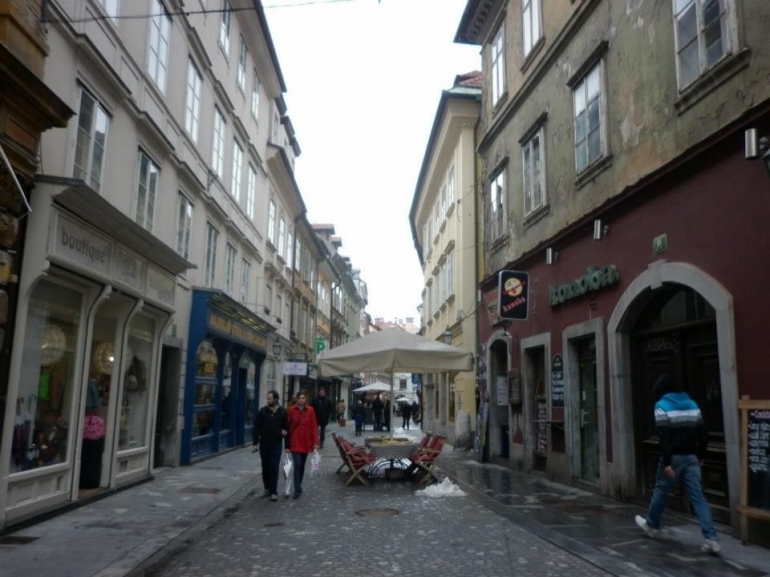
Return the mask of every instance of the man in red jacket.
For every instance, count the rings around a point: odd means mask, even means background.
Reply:
[[[289,423],[287,452],[291,452],[293,461],[293,480],[294,488],[293,499],[298,499],[302,493],[302,483],[307,457],[309,453],[317,449],[319,445],[318,425],[314,409],[307,404],[305,392],[299,392],[297,396],[297,403],[288,409],[288,419]]]

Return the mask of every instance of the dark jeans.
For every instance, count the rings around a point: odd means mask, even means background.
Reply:
[[[404,415],[403,420],[402,428],[408,430],[409,428],[410,420],[410,416],[405,416]]]
[[[327,424],[327,422],[323,422],[325,423],[319,425],[320,432],[319,433],[320,444],[320,448],[323,448],[325,439],[325,432]]]
[[[293,466],[293,477],[294,493],[302,494],[302,482],[304,475],[306,462],[308,455],[307,453],[300,453],[292,452]]]
[[[382,430],[383,425],[382,424],[382,413],[375,413],[374,418],[375,421],[374,426],[374,431],[378,431]]]
[[[264,488],[272,495],[277,495],[277,489],[280,467],[280,461],[282,453],[282,445],[278,443],[273,445],[269,445],[261,444],[259,450],[261,459]]]

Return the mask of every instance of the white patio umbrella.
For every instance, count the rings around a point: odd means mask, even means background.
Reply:
[[[353,393],[362,393],[370,391],[388,391],[391,389],[390,385],[383,383],[372,383],[352,390]]]
[[[394,328],[368,334],[361,338],[341,346],[326,350],[317,359],[320,376],[332,376],[368,372],[387,372],[391,375],[389,389],[393,398],[393,372],[424,373],[455,373],[473,370],[473,353],[444,343],[409,333],[401,329]]]

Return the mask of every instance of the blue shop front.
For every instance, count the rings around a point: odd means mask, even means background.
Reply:
[[[275,329],[248,309],[222,292],[214,289],[194,289],[189,332],[184,402],[184,428],[182,438],[181,464],[189,464],[208,455],[250,443],[253,418],[258,407],[261,368],[266,356],[267,334]]]

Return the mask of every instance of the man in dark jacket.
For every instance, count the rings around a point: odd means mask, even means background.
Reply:
[[[267,404],[259,410],[256,416],[253,428],[253,451],[259,450],[262,464],[262,474],[265,491],[264,496],[270,496],[270,500],[274,502],[278,500],[277,488],[282,450],[281,443],[285,440],[289,426],[287,413],[285,409],[278,404],[279,396],[277,391],[271,390],[266,395]]]
[[[379,395],[377,395],[375,399],[372,403],[372,407],[374,419],[374,431],[382,431],[383,427],[383,416],[384,404]]]
[[[683,484],[686,488],[693,509],[698,519],[705,542],[701,548],[704,553],[717,554],[721,551],[708,503],[705,499],[701,485],[701,472],[700,465],[707,452],[708,433],[699,407],[686,393],[677,391],[676,383],[670,375],[662,375],[654,384],[653,390],[656,400],[654,413],[656,428],[660,441],[661,456],[656,477],[656,484],[646,519],[640,515],[635,517],[636,524],[649,536],[653,538],[659,536],[662,513],[665,507],[668,494],[677,479],[681,478]]]
[[[331,400],[326,395],[325,388],[320,388],[312,406],[315,412],[319,427],[320,427],[320,448],[323,450],[325,438],[325,430],[333,413],[333,405]]]

